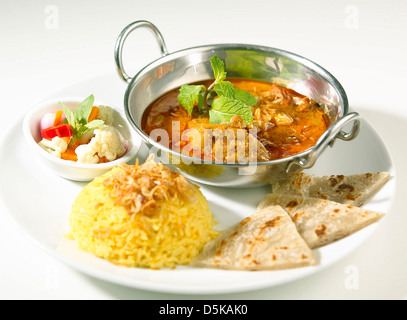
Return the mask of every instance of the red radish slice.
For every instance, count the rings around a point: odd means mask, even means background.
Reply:
[[[41,118],[40,125],[40,130],[41,130],[52,127],[54,124],[54,122],[56,114],[54,113],[47,113]]]

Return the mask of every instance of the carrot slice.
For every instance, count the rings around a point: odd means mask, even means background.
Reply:
[[[97,115],[98,115],[99,111],[98,107],[94,106],[93,106],[90,114],[88,120],[88,122],[90,122],[96,119]]]
[[[64,137],[61,139],[65,140],[68,145],[69,145],[71,138],[72,137]]]
[[[64,111],[61,110],[57,111],[54,122],[54,125],[52,126],[56,126],[59,125],[62,121],[61,122],[62,118],[63,112]]]
[[[67,151],[61,154],[61,158],[64,160],[68,160],[76,162],[78,160],[77,157],[77,156],[75,152]]]
[[[75,163],[78,159],[77,160],[77,155],[75,151],[76,149],[80,144],[81,143],[77,140],[73,142],[72,146],[69,147],[65,152],[61,153],[61,158],[65,160],[75,161]]]
[[[72,146],[68,149],[72,149],[70,150],[75,151],[78,146],[80,145],[80,141],[79,140],[75,140],[72,144]]]
[[[105,157],[99,157],[99,163],[106,163],[110,161]]]

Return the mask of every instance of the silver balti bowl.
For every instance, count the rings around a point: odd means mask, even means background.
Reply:
[[[169,53],[161,33],[152,23],[143,20],[133,22],[122,31],[117,40],[115,48],[115,57],[118,71],[123,80],[129,83],[124,98],[124,107],[126,115],[131,125],[160,160],[178,170],[190,180],[204,184],[223,187],[251,187],[265,185],[285,178],[289,173],[312,167],[323,151],[329,146],[333,146],[335,139],[350,140],[356,136],[360,127],[359,113],[349,113],[347,96],[341,84],[327,71],[317,64],[301,56],[279,49],[269,47],[246,44],[217,44],[200,46]],[[271,161],[241,164],[222,163],[194,158],[170,149],[143,132],[141,126],[143,114],[147,107],[158,98],[164,94],[185,84],[211,79],[213,76],[210,59],[215,54],[224,61],[228,77],[261,80],[281,84],[309,97],[321,105],[330,122],[330,126],[313,147],[295,155]],[[123,46],[128,35],[137,28],[147,28],[154,33],[161,49],[162,56],[146,66],[132,78],[123,69],[122,57]],[[343,131],[344,126],[351,123],[348,132]]]

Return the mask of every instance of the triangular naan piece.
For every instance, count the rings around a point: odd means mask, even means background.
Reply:
[[[289,176],[287,180],[282,181],[273,185],[273,193],[290,194],[306,197],[311,197],[329,200],[344,204],[356,206],[361,206],[376,193],[390,180],[391,176],[389,172],[379,172],[377,173],[370,173],[350,175],[349,176],[339,175],[324,176],[320,177],[304,173],[295,173]]]
[[[207,244],[201,254],[193,260],[191,264],[198,267],[229,269],[240,270],[273,270],[316,265],[316,260],[311,250],[307,245],[299,234],[294,224],[285,210],[278,206],[272,206],[259,211],[243,220],[239,223],[226,230],[219,236]]]
[[[366,210],[359,207],[340,204],[332,201],[314,198],[296,196],[294,195],[269,194],[259,203],[258,210],[263,210],[269,206],[279,205],[288,213],[295,225],[298,231],[310,248],[314,249],[328,244],[352,234],[377,221],[383,217],[383,213]]]

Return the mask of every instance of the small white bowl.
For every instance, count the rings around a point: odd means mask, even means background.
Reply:
[[[42,140],[40,129],[40,121],[44,114],[48,113],[56,113],[61,108],[58,102],[60,101],[72,110],[78,106],[86,97],[62,97],[45,101],[33,106],[25,117],[23,123],[23,132],[26,140],[34,152],[42,159],[47,166],[57,174],[67,179],[77,181],[90,181],[99,176],[109,171],[114,167],[122,163],[126,163],[132,160],[140,149],[141,139],[130,127],[125,119],[124,115],[112,106],[108,104],[101,102],[95,100],[94,105],[108,105],[114,109],[114,126],[120,133],[127,142],[127,150],[124,156],[116,160],[107,163],[95,164],[84,164],[58,158],[48,152],[37,144]]]

